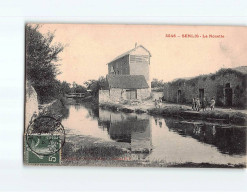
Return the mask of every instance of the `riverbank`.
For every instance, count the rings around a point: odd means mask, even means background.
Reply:
[[[45,104],[39,105],[39,116],[50,116],[58,120],[60,120],[68,116],[68,110],[65,105],[67,103],[62,99],[57,99],[47,104]]]
[[[66,143],[62,149],[62,166],[93,166],[116,167],[179,167],[202,168],[245,168],[245,164],[222,164],[200,163],[187,162],[175,163],[168,163],[164,161],[153,161],[143,160],[136,157],[141,153],[132,153],[130,148],[130,144],[121,142],[102,141],[102,140],[88,136],[67,135],[66,139]]]
[[[196,112],[198,111],[193,111],[187,107],[185,106],[175,105],[171,105],[163,103],[161,107],[160,108],[156,108],[154,107],[154,103],[149,101],[150,102],[144,102],[140,104],[136,105],[128,105],[109,103],[102,103],[98,105],[103,109],[106,109],[117,112],[134,113],[146,113],[151,115],[160,116],[178,117],[184,119],[194,119],[205,120],[213,122],[219,122],[235,124],[242,125],[246,125],[247,114],[241,113],[243,112],[234,111],[228,112],[220,110],[215,110],[211,111],[211,110]]]

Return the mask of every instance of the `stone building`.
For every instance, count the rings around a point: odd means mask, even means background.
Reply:
[[[221,69],[214,74],[202,75],[193,78],[187,79],[177,79],[171,82],[166,83],[164,87],[164,99],[169,102],[180,103],[192,103],[192,98],[197,97],[201,100],[205,97],[209,103],[211,98],[215,98],[217,106],[236,107],[246,107],[247,105],[246,83],[247,79],[247,66],[242,66],[235,68]]]
[[[108,74],[106,78],[108,85],[108,90],[99,90],[99,102],[106,102],[113,101],[115,102],[123,100],[142,100],[147,98],[150,96],[151,88],[151,84],[149,72],[150,60],[151,55],[149,51],[141,45],[137,46],[137,44],[134,48],[118,56],[108,63]]]

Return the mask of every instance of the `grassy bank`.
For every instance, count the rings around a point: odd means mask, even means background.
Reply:
[[[41,105],[40,114],[38,115],[43,116],[50,116],[56,119],[60,119],[65,118],[68,116],[69,112],[67,108],[65,106],[65,100],[63,99],[58,99],[53,101],[48,104],[45,104]]]
[[[186,109],[180,106],[167,106],[160,108],[155,108],[143,109],[141,104],[139,107],[132,108],[129,106],[119,104],[109,103],[102,103],[98,106],[104,109],[110,110],[114,112],[119,112],[121,111],[127,113],[139,113],[137,114],[146,113],[153,115],[159,116],[178,117],[184,119],[194,119],[205,120],[215,122],[220,122],[236,124],[241,125],[246,125],[246,123],[247,115],[240,112],[227,112],[215,110],[213,111],[210,110],[197,112]]]
[[[202,168],[245,168],[245,164],[225,164],[203,163],[184,162],[178,163],[170,163],[163,161],[152,161],[144,160],[133,158],[133,153],[135,156],[135,153],[131,152],[131,148],[129,143],[117,142],[119,143],[108,141],[103,141],[99,139],[88,136],[68,135],[66,138],[66,142],[62,149],[62,166],[93,166],[116,167],[179,167]]]
[[[103,104],[99,104],[99,107],[103,109],[110,110],[114,112],[118,112],[121,111],[127,113],[131,113],[135,112],[135,110],[124,107],[123,105],[111,103],[101,103]]]

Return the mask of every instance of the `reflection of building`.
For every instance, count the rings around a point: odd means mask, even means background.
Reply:
[[[107,64],[108,66],[108,74],[106,78],[107,79],[109,90],[100,90],[99,95],[99,101],[102,102],[108,101],[131,100],[142,100],[150,96],[151,83],[150,79],[149,72],[150,59],[151,55],[149,51],[141,45],[139,45],[115,58]]]
[[[181,103],[191,103],[193,98],[198,96],[201,100],[205,97],[209,101],[213,96],[216,100],[216,105],[225,106],[242,106],[242,107],[246,106],[247,100],[246,80],[247,78],[247,66],[242,66],[237,68],[227,69],[222,69],[215,73],[216,74],[202,75],[197,77],[186,79],[178,79],[172,82],[166,83],[164,89],[164,97],[167,101]]]
[[[145,115],[126,114],[124,113],[115,113],[108,111],[104,110],[100,110],[99,112],[99,116],[100,124],[105,126],[107,128],[110,138],[118,142],[123,142],[130,143],[131,151],[134,152],[148,152],[152,149],[151,140],[151,126],[149,117]]]

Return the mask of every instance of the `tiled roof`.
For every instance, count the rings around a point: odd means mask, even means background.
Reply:
[[[146,50],[149,54],[151,57],[151,54],[144,46],[140,45],[136,47],[118,56],[114,58],[114,59],[107,63],[108,64],[115,61],[116,60],[130,54],[130,53],[140,47],[141,47]]]
[[[142,75],[107,75],[107,77],[106,77],[110,88],[130,89],[140,89],[149,88],[148,84],[144,76]]]

